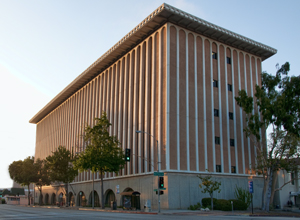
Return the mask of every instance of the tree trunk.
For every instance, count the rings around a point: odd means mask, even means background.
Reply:
[[[273,176],[272,167],[269,172],[270,172],[269,174],[268,187],[267,192],[266,207],[266,211],[269,212],[270,200],[271,196],[272,182]]]
[[[265,212],[266,208],[265,204],[266,200],[267,188],[268,183],[267,185],[268,181],[268,176],[264,176],[264,183],[262,195],[262,210],[264,210]]]
[[[278,173],[277,172],[273,172],[273,175],[272,188],[270,202],[270,204],[273,205],[274,196],[275,192],[275,186],[277,181],[278,175]]]
[[[94,210],[94,174],[92,171],[92,178],[93,176],[92,181],[92,188],[93,186],[92,193],[92,207]]]
[[[101,205],[102,209],[105,209],[104,199],[104,195],[103,180],[103,171],[100,171],[101,179]]]
[[[28,204],[30,207],[30,184],[28,184]]]
[[[39,190],[40,193],[39,198],[39,204],[41,207],[42,203],[42,187],[40,187]]]
[[[211,198],[211,210],[213,210],[213,194],[212,192],[210,196]]]
[[[65,184],[66,198],[66,206],[67,208],[69,204],[67,203],[69,202],[68,199],[68,183]]]
[[[262,194],[262,205],[261,209],[264,210],[265,210],[264,197],[265,199],[265,187],[263,187]],[[264,181],[265,181],[265,180],[264,179]],[[265,185],[265,184],[264,183],[264,185]]]

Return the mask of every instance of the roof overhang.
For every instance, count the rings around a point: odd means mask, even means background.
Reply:
[[[147,37],[167,22],[170,22],[187,29],[228,45],[250,53],[260,57],[264,60],[277,53],[277,50],[268,46],[252,40],[243,36],[230,31],[187,13],[165,3],[159,7],[139,24],[104,54],[91,65],[56,96],[42,109],[28,122],[33,123],[37,123],[50,113],[50,112],[61,104],[90,81],[114,63],[133,48],[141,42]]]

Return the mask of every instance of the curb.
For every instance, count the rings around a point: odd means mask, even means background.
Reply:
[[[28,207],[39,208],[43,208],[54,209],[58,209],[61,207],[53,206],[37,206],[33,205],[35,206],[26,206]]]
[[[77,210],[88,211],[93,211],[106,212],[121,213],[139,214],[145,214],[156,215],[159,213],[148,212],[138,211],[134,211],[118,210],[113,210],[93,209],[80,208]]]

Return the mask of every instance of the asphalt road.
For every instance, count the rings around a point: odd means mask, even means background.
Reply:
[[[274,217],[258,217],[240,216],[232,216],[228,215],[224,216],[200,215],[195,215],[186,213],[164,214],[157,215],[143,214],[120,213],[108,212],[76,210],[51,208],[28,207],[13,205],[5,205],[0,205],[0,219],[11,220],[37,219],[46,220],[54,219],[89,220],[99,219],[104,220],[120,219],[129,220],[141,219],[146,220],[154,219],[163,220],[168,219],[172,220],[187,219],[195,220],[193,219],[224,220],[233,220],[244,219],[251,220],[249,219],[258,220],[269,220],[274,219]],[[279,217],[275,217],[276,219],[281,220],[295,219],[296,218]]]

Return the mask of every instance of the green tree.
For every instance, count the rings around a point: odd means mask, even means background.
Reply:
[[[299,152],[300,122],[299,118],[300,104],[300,81],[299,77],[289,77],[290,66],[288,62],[280,67],[277,64],[277,71],[275,76],[264,72],[262,74],[262,86],[255,85],[256,90],[255,97],[248,96],[247,92],[244,90],[239,91],[239,96],[235,98],[239,106],[241,106],[246,115],[246,124],[244,128],[244,132],[254,145],[257,153],[257,161],[256,168],[258,173],[264,175],[264,186],[262,196],[263,205],[262,209],[269,211],[269,206],[272,202],[275,190],[275,182],[277,177],[276,172],[281,169],[289,171],[297,169],[294,159],[299,157]],[[267,146],[265,131],[267,127],[271,127],[273,131],[270,135],[270,139]]]
[[[66,195],[66,206],[68,206],[68,184],[74,180],[74,179],[78,174],[78,170],[74,169],[73,162],[74,162],[76,158],[74,154],[63,146],[59,146],[58,149],[49,156],[46,158],[49,175],[51,182],[55,182],[55,181],[64,183]]]
[[[104,203],[103,180],[103,176],[105,172],[113,172],[118,173],[118,171],[124,167],[125,161],[125,156],[123,150],[119,147],[120,143],[116,136],[109,135],[109,126],[111,126],[105,112],[103,112],[100,118],[95,118],[95,126],[86,125],[85,129],[84,138],[87,144],[85,151],[80,154],[77,159],[75,163],[75,167],[81,171],[86,170],[90,170],[94,173],[99,171],[101,179],[101,204],[103,209],[105,208]]]
[[[27,186],[28,188],[28,205],[30,205],[30,188],[29,190],[30,183],[34,183],[37,181],[38,177],[36,172],[35,171],[34,161],[34,157],[28,157],[22,161],[21,160],[17,161],[15,161],[9,165],[9,172],[11,179],[20,184],[23,186]]]
[[[202,190],[203,187],[202,193],[209,193],[211,200],[211,208],[213,211],[213,192],[216,191],[219,193],[220,193],[221,189],[220,190],[221,182],[215,181],[213,180],[211,175],[207,175],[203,176],[202,175],[198,175],[198,179],[199,177],[201,181],[201,185],[200,183],[199,186]]]
[[[37,182],[35,182],[36,187],[37,187],[40,192],[39,203],[39,205],[42,205],[42,186],[49,185],[51,184],[51,180],[49,174],[47,165],[47,161],[46,160],[42,160],[38,158],[35,162],[34,164],[35,168],[35,172],[37,173],[38,179],[37,177]]]

